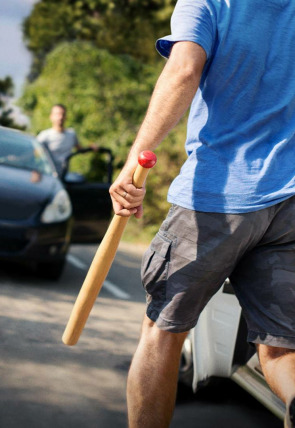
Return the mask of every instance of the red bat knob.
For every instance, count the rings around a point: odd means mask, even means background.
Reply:
[[[139,155],[138,160],[139,164],[144,168],[151,168],[156,164],[157,160],[157,158],[155,154],[151,151],[145,150],[147,151],[142,151]]]

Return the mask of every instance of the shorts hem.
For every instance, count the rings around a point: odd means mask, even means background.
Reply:
[[[187,332],[194,328],[197,323],[197,321],[189,323],[183,324],[175,324],[172,322],[167,321],[158,316],[159,317],[153,316],[154,314],[147,311],[146,313],[147,317],[153,321],[157,326],[160,330],[167,331],[173,333],[182,333]]]
[[[268,346],[279,347],[290,349],[295,349],[295,337],[293,336],[283,336],[265,333],[258,332],[251,330],[248,332],[248,336],[247,338],[248,342],[250,342],[258,344],[263,344]]]

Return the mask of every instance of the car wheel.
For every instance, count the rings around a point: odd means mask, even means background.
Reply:
[[[189,334],[185,340],[182,350],[179,371],[178,382],[192,388],[193,377],[194,373],[193,359],[192,346],[191,333],[189,333]]]
[[[59,279],[63,271],[65,264],[65,259],[63,259],[58,261],[47,263],[39,263],[37,266],[37,273],[44,278],[56,280]]]

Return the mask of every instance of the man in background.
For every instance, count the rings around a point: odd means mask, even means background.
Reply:
[[[51,128],[42,131],[38,134],[37,139],[41,144],[46,144],[52,155],[58,174],[61,175],[65,161],[68,155],[70,155],[73,149],[77,150],[81,150],[82,148],[79,143],[74,129],[70,128],[65,128],[66,114],[66,107],[62,104],[54,104],[51,110],[50,119],[52,124]],[[90,148],[97,150],[96,145],[91,145]]]

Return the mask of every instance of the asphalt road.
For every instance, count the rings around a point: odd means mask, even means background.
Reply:
[[[139,272],[141,248],[121,245],[105,284],[88,320],[86,327],[77,345],[68,348],[60,341],[74,302],[96,249],[95,245],[89,246],[72,246],[66,268],[60,280],[55,282],[36,277],[28,270],[4,262],[0,266],[0,416],[0,428],[126,428],[125,388],[128,368],[139,337],[141,320],[144,313],[144,294],[140,284]],[[226,380],[200,391],[195,395],[183,388],[179,389],[174,417],[171,427],[202,428],[222,427],[257,428],[275,428],[283,426],[281,422],[233,382]]]

